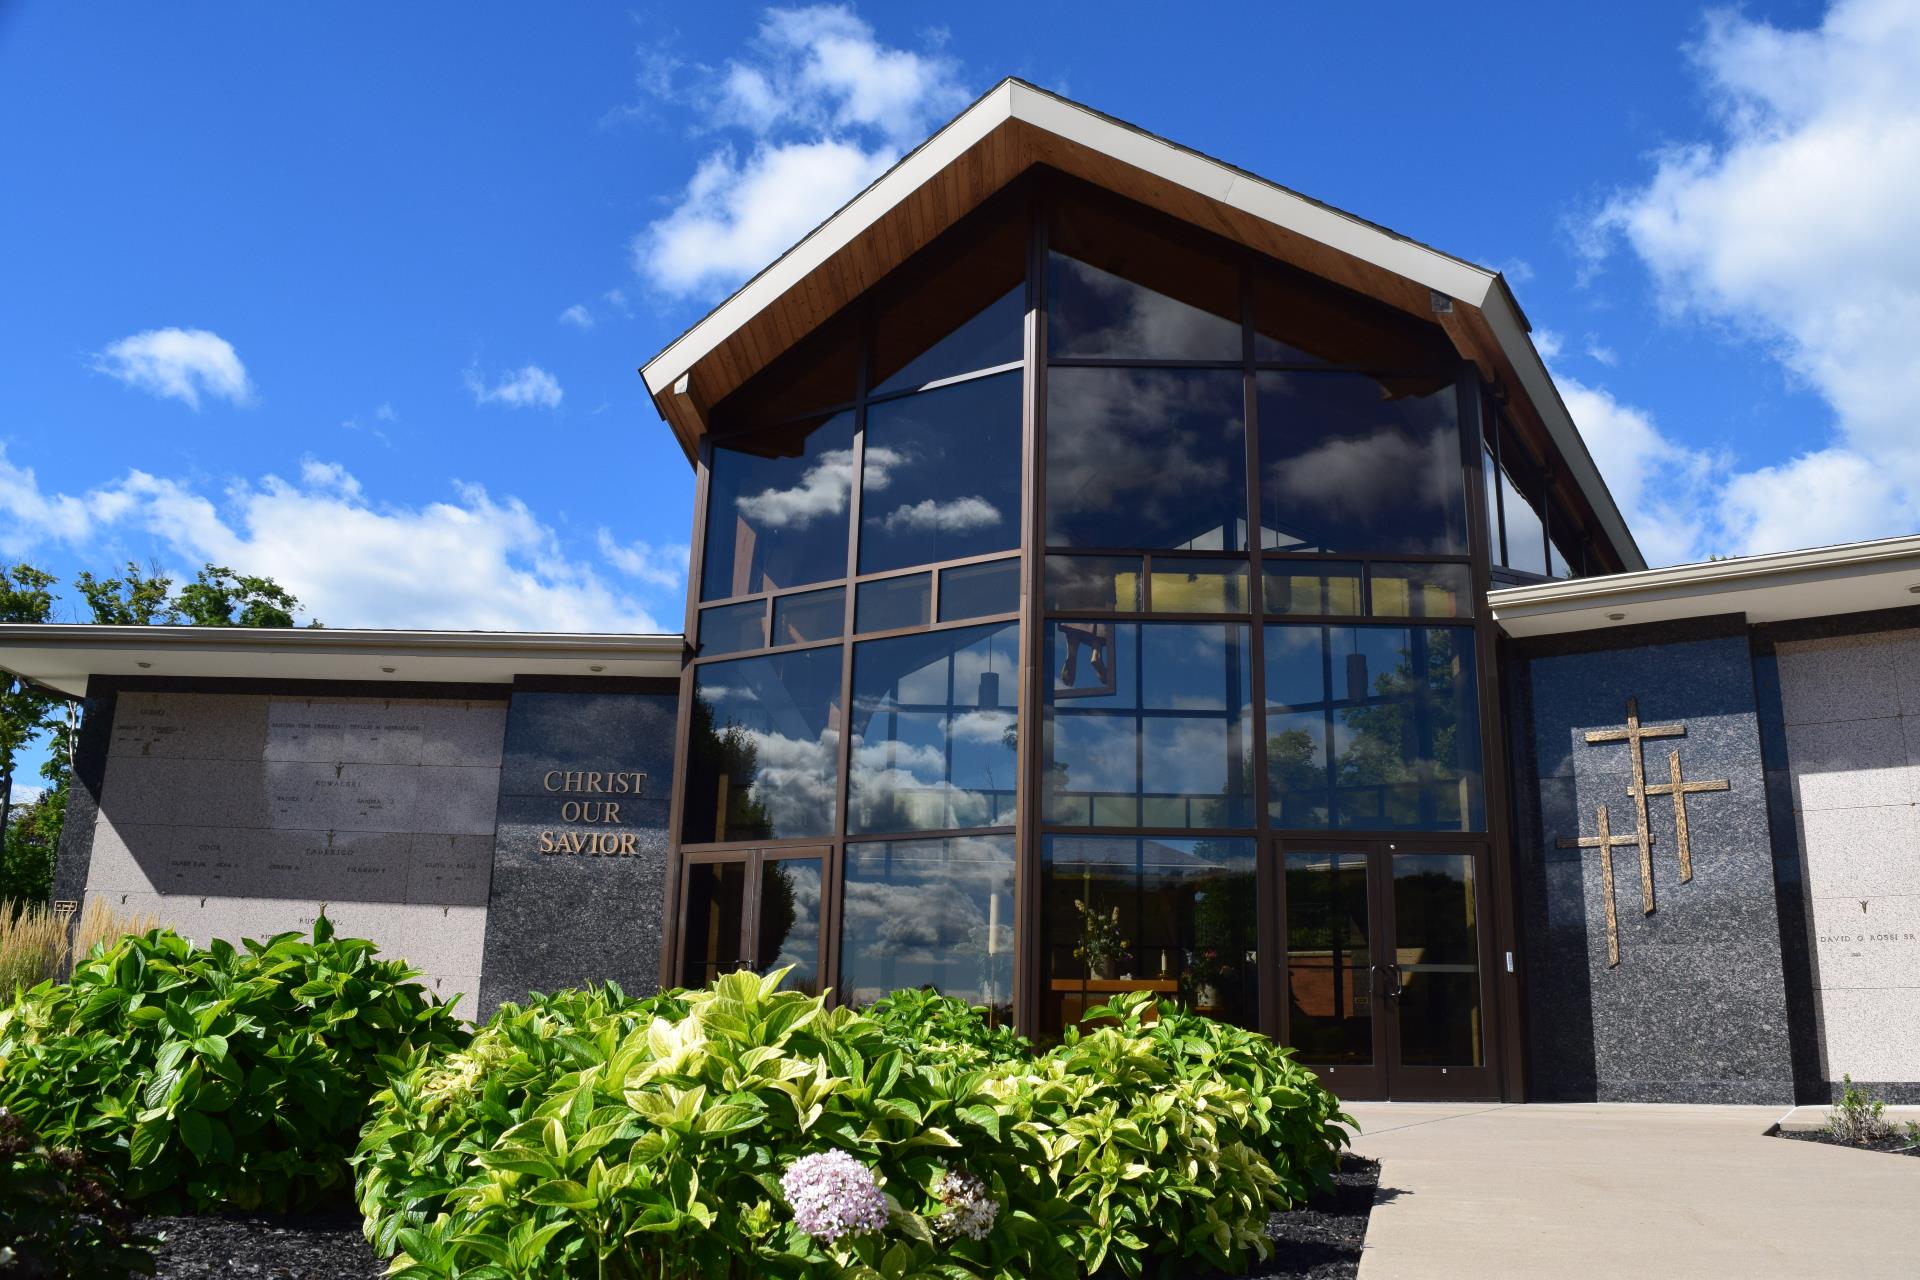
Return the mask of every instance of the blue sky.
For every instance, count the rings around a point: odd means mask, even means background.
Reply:
[[[1920,4],[1759,2],[1729,13],[1679,3],[1203,6],[1001,4],[769,8],[762,5],[73,5],[44,0],[0,7],[0,553],[70,575],[132,558],[184,573],[209,559],[280,578],[328,625],[677,630],[693,486],[634,369],[886,163],[1002,75],[1016,74],[1459,255],[1505,269],[1650,561],[1663,562],[1913,531],[1920,473],[1905,413],[1919,396]]]

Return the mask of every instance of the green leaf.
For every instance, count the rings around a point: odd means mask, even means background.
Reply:
[[[206,1116],[198,1110],[187,1110],[179,1116],[179,1130],[182,1141],[200,1163],[204,1164],[212,1144],[212,1130]]]

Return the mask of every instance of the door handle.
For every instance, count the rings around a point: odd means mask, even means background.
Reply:
[[[1390,963],[1383,967],[1390,973],[1392,980],[1392,987],[1385,993],[1391,998],[1399,998],[1403,993],[1404,987],[1401,975],[1401,969],[1399,963]]]

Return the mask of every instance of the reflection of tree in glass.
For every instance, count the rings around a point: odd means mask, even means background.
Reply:
[[[759,926],[756,953],[756,969],[765,972],[776,966],[797,918],[795,891],[790,873],[782,861],[763,862]]]
[[[1341,786],[1361,786],[1416,781],[1457,779],[1460,774],[1458,705],[1453,695],[1456,688],[1456,655],[1453,634],[1443,629],[1424,631],[1424,645],[1417,636],[1411,647],[1400,648],[1397,667],[1374,677],[1367,705],[1343,709],[1338,714],[1351,736],[1337,761],[1338,781]],[[1423,648],[1425,660],[1422,672],[1414,669]]]
[[[764,805],[752,794],[758,773],[758,751],[747,728],[730,721],[722,727],[715,728],[713,707],[704,698],[694,698],[690,718],[687,794],[691,809],[724,803],[724,811],[717,811],[711,839],[759,839],[771,836],[771,821]]]

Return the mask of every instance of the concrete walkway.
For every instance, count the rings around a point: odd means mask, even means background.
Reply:
[[[1354,1149],[1383,1163],[1359,1275],[1363,1279],[1595,1276],[1616,1280],[1644,1277],[1903,1277],[1920,1276],[1913,1231],[1920,1209],[1920,1159],[1762,1136],[1786,1108],[1624,1105],[1484,1105],[1349,1103],[1362,1129]]]

